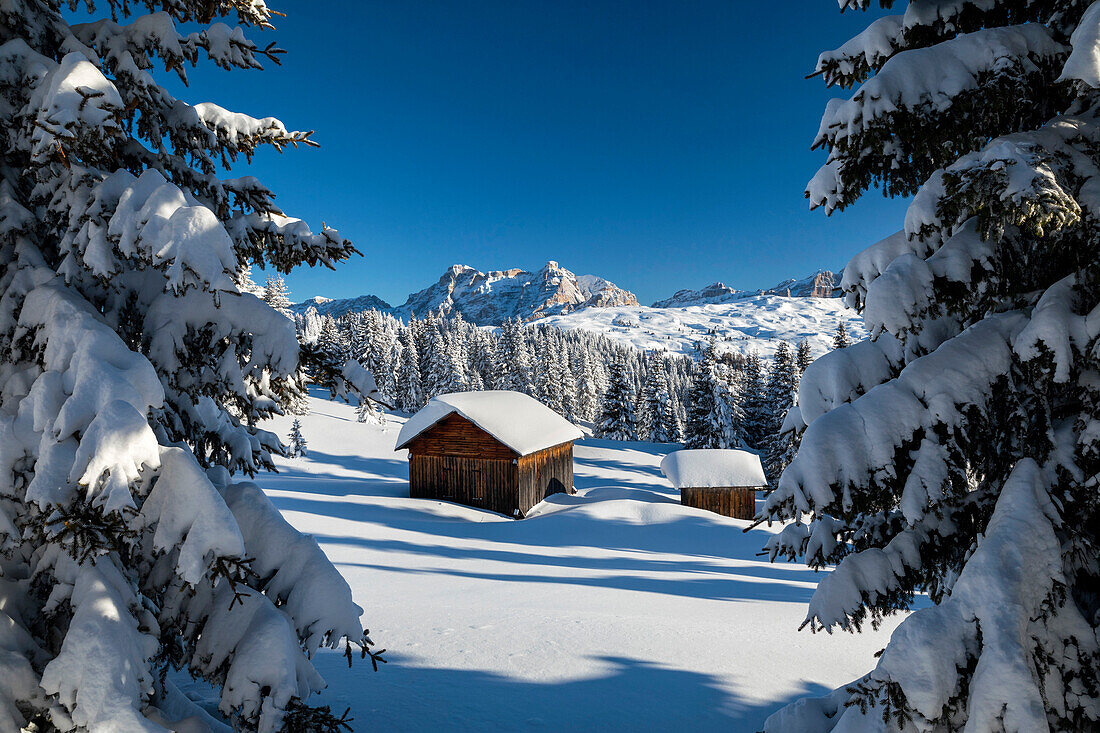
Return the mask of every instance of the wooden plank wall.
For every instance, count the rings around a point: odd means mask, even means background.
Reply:
[[[443,456],[410,454],[410,497],[415,498],[428,498],[445,500],[485,509],[512,516],[516,509],[522,509],[517,502],[517,466],[512,459],[479,459],[460,456]]]
[[[573,443],[569,442],[520,458],[518,462],[518,494],[520,511],[525,514],[532,507],[546,497],[554,493],[575,493],[573,485]]]
[[[740,519],[752,519],[755,514],[755,498],[756,490],[751,487],[722,487],[720,488],[681,488],[681,503],[686,506],[690,506],[710,511],[727,516]]]
[[[408,444],[410,455],[463,456],[480,458],[511,459],[518,458],[518,454],[498,441],[491,435],[458,414],[451,414],[441,420]]]
[[[434,498],[479,507],[511,516],[518,510],[521,515],[552,493],[573,493],[573,443],[567,443],[522,457],[468,420],[452,413],[408,444],[410,467],[410,497],[415,498]]]

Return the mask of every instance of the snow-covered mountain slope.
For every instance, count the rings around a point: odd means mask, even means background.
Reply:
[[[413,314],[423,316],[430,312],[459,313],[468,321],[483,326],[495,326],[513,318],[529,321],[546,315],[567,313],[579,308],[594,307],[629,306],[638,304],[635,295],[600,277],[592,275],[577,275],[552,260],[534,273],[519,269],[482,272],[466,265],[454,264],[431,286],[410,295],[404,304],[394,307],[370,294],[351,299],[332,299],[316,297],[292,306],[294,312],[303,313],[312,306],[321,315],[340,316],[348,312],[375,309],[387,311],[404,320]]]
[[[726,303],[741,299],[758,295],[784,295],[794,297],[809,297],[822,298],[837,297],[841,274],[828,270],[819,270],[803,278],[785,280],[768,289],[750,291],[732,289],[719,281],[699,290],[686,289],[678,291],[671,297],[655,302],[652,307],[657,308],[680,307]]]
[[[551,260],[536,272],[514,269],[503,271],[482,272],[466,265],[454,265],[432,286],[411,295],[404,304],[391,310],[395,315],[406,317],[413,313],[421,315],[442,309],[446,313],[461,313],[465,319],[479,325],[499,325],[512,317],[528,321],[547,315],[567,313],[579,308],[638,305],[635,296],[604,279],[594,276],[578,276]]]
[[[314,298],[291,307],[300,314],[313,307],[321,314],[338,315],[372,308],[387,311],[402,319],[439,310],[452,314],[459,313],[468,321],[485,326],[496,326],[515,316],[530,323],[595,332],[645,350],[661,350],[694,355],[696,344],[714,335],[720,349],[771,356],[780,341],[797,342],[807,339],[816,357],[830,349],[838,324],[844,322],[852,340],[867,337],[860,317],[845,308],[842,299],[830,296],[840,276],[823,269],[803,278],[784,281],[765,291],[738,291],[717,283],[698,291],[683,291],[650,307],[639,305],[633,294],[600,277],[589,275],[578,276],[552,261],[535,273],[517,269],[485,273],[464,265],[452,265],[435,284],[409,296],[404,304],[394,308],[372,295],[340,300]]]
[[[255,478],[292,525],[313,535],[350,583],[356,601],[365,608],[364,621],[390,661],[376,673],[357,656],[350,671],[341,653],[324,649],[314,660],[329,686],[312,704],[329,705],[338,714],[349,706],[357,729],[414,731],[465,730],[543,731],[557,729],[621,731],[694,730],[756,731],[771,712],[797,696],[834,689],[869,670],[901,617],[888,618],[878,631],[829,635],[797,631],[818,574],[801,564],[771,563],[755,555],[778,526],[742,532],[747,523],[684,506],[657,466],[671,446],[584,440],[575,449],[576,496],[554,496],[521,522],[461,505],[409,498],[406,453],[392,451],[403,418],[384,428],[356,422],[354,407],[311,398],[312,413],[300,418],[311,452],[305,459],[275,459],[280,473]],[[189,682],[185,691],[214,707],[209,691]],[[291,420],[281,417],[264,425],[285,437]]]
[[[291,311],[297,313],[304,313],[312,307],[321,315],[330,315],[336,318],[351,312],[359,312],[373,309],[387,311],[392,307],[385,301],[373,295],[363,295],[355,298],[343,299],[332,299],[318,296],[290,306]]]
[[[752,350],[765,357],[772,356],[780,341],[793,343],[808,340],[815,357],[829,351],[839,323],[843,322],[851,339],[860,340],[867,336],[860,316],[846,308],[841,298],[789,297],[777,295],[753,295],[735,299],[727,303],[662,308],[639,306],[632,307],[588,308],[570,313],[543,318],[533,322],[567,330],[578,329],[600,334],[644,350],[662,350],[674,353],[694,354],[696,345],[714,334],[718,349],[746,354]]]

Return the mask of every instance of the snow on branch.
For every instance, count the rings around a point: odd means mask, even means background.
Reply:
[[[1088,149],[1100,142],[1100,130],[1092,121],[1070,117],[1057,117],[1039,130],[1008,135],[992,140],[980,150],[961,157],[953,164],[936,174],[916,195],[906,214],[906,232],[933,243],[945,239],[970,218],[977,217],[983,239],[1000,239],[1012,226],[1040,239],[1076,227],[1081,221],[1084,207],[1100,203],[1100,169],[1087,155]],[[1092,182],[1082,187],[1082,181]]]
[[[880,183],[887,194],[906,195],[914,193],[932,171],[950,162],[957,153],[975,149],[989,139],[975,134],[975,129],[994,130],[1002,134],[1024,128],[1048,108],[1046,98],[1031,106],[1020,105],[1018,100],[1032,98],[1031,89],[1042,80],[1053,77],[1070,49],[1054,40],[1051,31],[1038,23],[977,30],[925,48],[912,48],[895,54],[847,100],[830,100],[821,121],[813,147],[826,147],[830,152],[826,164],[805,191],[812,207],[824,206],[830,211],[846,206],[873,184]],[[919,131],[933,120],[939,128],[957,130],[951,151],[938,146]],[[1005,105],[1001,98],[1013,98],[1018,102]],[[976,125],[974,115],[982,116],[984,124]],[[864,154],[870,149],[879,152],[873,156]]]
[[[815,74],[821,74],[826,86],[839,85],[846,88],[866,78],[881,67],[901,46],[903,34],[903,15],[888,15],[873,21],[862,32],[845,43],[840,48],[822,53],[819,57],[815,69]]]
[[[152,545],[154,549],[162,552],[177,549],[176,573],[185,582],[193,586],[210,577],[211,562],[218,558],[232,558],[240,560],[245,559],[245,544],[233,515],[223,499],[189,452],[181,448],[161,447],[161,465],[140,513],[140,525],[153,527]]]
[[[312,131],[288,131],[281,121],[273,117],[259,119],[240,113],[234,113],[208,101],[192,106],[202,123],[215,133],[224,162],[235,160],[237,155],[243,153],[249,161],[256,148],[264,144],[271,145],[280,151],[289,146],[296,147],[300,144],[315,147],[319,145],[311,139]]]
[[[842,404],[850,402],[874,387],[885,382],[896,375],[900,365],[900,355],[887,346],[897,346],[888,335],[875,341],[867,340],[827,353],[810,364],[800,380],[798,392],[798,406],[801,417],[807,426],[821,416]]]
[[[867,393],[816,418],[807,427],[798,454],[780,479],[778,489],[768,497],[761,515],[769,515],[786,505],[785,515],[850,507],[852,492],[869,490],[871,482],[899,479],[894,473],[897,448],[936,430],[956,430],[960,425],[962,411],[968,407],[984,408],[994,381],[1008,370],[1012,358],[1010,340],[1026,325],[1026,317],[1019,312],[996,315],[976,324],[935,351],[908,364],[896,379],[870,389]]]
[[[36,111],[30,138],[32,157],[40,163],[58,160],[67,164],[72,156],[85,156],[98,161],[121,140],[124,103],[117,89],[97,68],[77,53],[69,53],[48,71],[37,85],[31,99],[30,108]],[[21,43],[13,40],[6,45]]]
[[[226,225],[239,250],[248,254],[252,261],[262,264],[270,262],[279,272],[287,272],[295,265],[303,263],[313,266],[320,264],[333,269],[337,263],[359,253],[348,240],[341,237],[338,231],[323,225],[321,232],[315,234],[303,220],[272,213],[252,212],[233,216]]]
[[[33,334],[43,362],[43,372],[34,380],[13,421],[0,424],[0,443],[9,444],[0,453],[0,471],[12,471],[21,453],[50,456],[43,466],[53,466],[53,472],[37,471],[27,490],[26,499],[42,506],[67,504],[74,499],[77,483],[85,487],[87,500],[109,511],[135,506],[129,485],[137,480],[143,467],[159,466],[159,447],[145,416],[163,403],[163,389],[149,361],[127,349],[117,335],[97,318],[90,306],[73,293],[56,283],[47,283],[29,291],[20,312],[20,327]]]
[[[222,691],[219,710],[231,719],[255,721],[257,733],[272,733],[283,729],[283,720],[292,698],[303,699],[324,688],[324,682],[300,648],[289,617],[264,594],[253,593],[237,596],[228,584],[222,583],[214,594],[210,604],[211,612],[196,645],[192,666],[208,677],[221,681]]]
[[[256,55],[263,56],[277,63],[282,50],[272,45],[262,49],[245,37],[241,27],[231,28],[223,23],[215,23],[202,30],[183,35],[178,32],[175,20],[164,10],[137,17],[130,24],[121,25],[111,18],[70,26],[74,37],[95,53],[109,69],[117,69],[129,64],[146,71],[153,67],[153,57],[160,57],[166,69],[175,71],[183,82],[187,82],[185,64],[196,65],[199,51],[204,50],[208,59],[223,69],[263,69]]]
[[[123,170],[112,175],[124,183],[107,228],[107,236],[115,241],[118,250],[124,257],[137,257],[149,261],[164,272],[166,277],[165,289],[181,294],[191,288],[236,292],[234,277],[238,263],[233,248],[233,243],[222,224],[211,210],[165,179],[158,170],[146,170],[136,179]]]
[[[58,583],[50,599],[53,606],[64,598],[72,605],[73,613],[58,655],[47,664],[42,674],[41,687],[68,710],[73,724],[89,730],[164,731],[141,714],[142,701],[152,692],[153,680],[149,664],[157,651],[159,626],[150,612],[142,608],[136,619],[133,610],[142,607],[130,584],[109,559],[79,563],[60,552],[51,570]]]
[[[1070,44],[1072,49],[1059,77],[1059,81],[1077,80],[1093,88],[1100,88],[1100,2],[1093,2],[1087,9],[1076,28],[1071,35]]]
[[[344,638],[356,643],[364,636],[360,618],[363,610],[353,602],[350,587],[320,549],[315,539],[296,530],[286,521],[263,492],[254,483],[240,482],[224,487],[225,499],[243,533],[247,553],[256,557],[251,569],[262,579],[259,586],[291,620],[304,650],[311,655],[321,647],[337,648]]]

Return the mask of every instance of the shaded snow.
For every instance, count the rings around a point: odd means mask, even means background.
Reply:
[[[607,730],[662,730],[676,725],[693,730],[755,731],[780,705],[806,693],[821,694],[869,671],[895,624],[889,621],[881,631],[857,635],[797,633],[817,575],[801,564],[769,564],[755,555],[775,528],[741,533],[747,523],[683,506],[657,466],[670,446],[588,440],[575,445],[576,496],[554,495],[521,521],[445,502],[408,499],[408,460],[392,450],[403,419],[381,426],[358,423],[352,406],[311,398],[312,413],[300,419],[311,448],[308,458],[276,459],[282,473],[258,477],[267,494],[295,528],[313,534],[350,583],[374,639],[388,650],[389,664],[376,674],[359,659],[351,671],[337,652],[321,651],[314,660],[331,687],[314,700],[341,712],[350,705],[357,730],[540,730],[565,727]],[[286,435],[292,420],[283,417],[265,426]],[[203,692],[191,682],[184,690],[198,697]]]

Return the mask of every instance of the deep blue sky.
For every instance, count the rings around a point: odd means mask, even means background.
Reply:
[[[820,51],[838,46],[861,29],[869,16],[838,12],[835,0],[762,3],[739,0],[592,1],[556,0],[375,0],[324,4],[271,0],[271,6],[287,13],[273,31],[252,34],[262,45],[273,39],[288,51],[282,66],[258,72],[191,71],[191,89],[178,91],[189,102],[208,101],[256,116],[274,115],[296,129],[315,129],[322,148],[259,156],[251,167],[235,166],[232,175],[256,174],[278,194],[277,201],[288,214],[336,227],[365,254],[334,271],[298,270],[288,279],[294,299],[374,293],[395,304],[434,281],[453,262],[485,269],[534,268],[553,258],[578,274],[599,274],[637,293],[643,303],[718,280],[742,289],[760,287],[822,267],[836,268],[857,250],[900,228],[905,202],[869,195],[857,207],[829,218],[807,209],[803,186],[823,160],[823,152],[809,150],[826,99],[842,90],[825,91],[819,79],[804,80]]]

